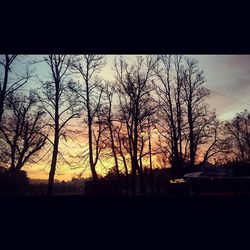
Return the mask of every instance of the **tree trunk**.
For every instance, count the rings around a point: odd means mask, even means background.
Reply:
[[[150,168],[150,182],[151,190],[151,194],[154,195],[154,185],[153,174],[152,159],[152,155],[151,140],[151,131],[149,131],[149,152]]]
[[[125,187],[126,195],[130,194],[129,193],[129,174],[127,165],[125,156],[124,155],[122,151],[122,144],[121,139],[119,133],[121,132],[118,132],[117,137],[118,135],[119,148],[120,154],[123,160],[123,162],[125,170]]]
[[[192,113],[191,104],[189,108],[188,106],[189,111],[188,112],[189,131],[189,140],[190,146],[189,144],[190,160],[190,167],[193,168],[195,164],[195,152],[194,135],[193,126]]]
[[[4,77],[3,86],[0,93],[0,126],[1,124],[2,118],[4,110],[4,103],[6,96],[5,97],[6,93],[7,85],[8,81],[9,67],[9,60],[8,55],[4,56],[6,57],[6,64],[4,68]]]
[[[59,134],[57,131],[54,136],[54,143],[52,159],[50,170],[49,176],[48,187],[47,195],[50,196],[53,194],[54,180],[54,176],[55,176],[57,160],[59,144]]]
[[[133,134],[134,132],[133,138],[134,136],[133,145],[133,153],[132,170],[132,195],[135,195],[136,193],[136,173],[139,169],[138,160],[138,116],[137,116],[139,112],[138,111],[138,106],[137,104],[135,108],[134,119],[134,127]]]
[[[125,177],[126,175],[125,180],[125,187],[126,195],[130,194],[129,193],[129,175],[127,166],[125,157],[123,157],[123,159],[125,170]]]
[[[169,116],[171,128],[172,134],[172,167],[171,171],[174,178],[179,175],[179,167],[180,169],[179,163],[179,159],[178,144],[177,129],[175,124],[174,119],[173,109],[172,102],[170,94],[170,87],[168,84],[168,89],[169,89],[167,97],[168,99],[170,112],[170,116]]]
[[[60,93],[59,95],[60,83],[59,77],[57,74],[57,78],[55,75],[55,108],[54,119],[55,123],[54,138],[53,149],[51,165],[49,174],[48,187],[47,195],[50,196],[53,194],[54,180],[54,178],[56,170],[57,160],[59,145],[60,130],[59,119],[59,99]]]
[[[117,180],[119,181],[119,168],[117,156],[115,146],[113,134],[112,127],[112,123],[109,117],[109,128],[111,141],[111,145],[112,153],[114,157],[115,163],[116,172],[117,176]]]
[[[140,194],[143,195],[145,194],[145,186],[144,182],[143,169],[142,158],[140,155],[140,164],[139,168],[140,182]]]
[[[98,179],[98,178],[95,168],[93,157],[93,153],[92,136],[92,126],[91,122],[92,124],[91,118],[88,125],[88,131],[89,147],[89,156],[90,166],[93,180],[95,183]]]

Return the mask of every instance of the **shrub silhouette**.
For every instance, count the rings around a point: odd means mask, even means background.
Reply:
[[[3,195],[15,195],[24,194],[28,187],[29,183],[28,176],[27,178],[27,173],[23,170],[18,170],[14,168],[7,169],[3,168],[1,168],[0,171],[0,194]]]

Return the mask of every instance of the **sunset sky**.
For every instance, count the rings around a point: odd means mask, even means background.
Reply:
[[[198,59],[200,67],[204,72],[206,79],[204,86],[212,91],[211,97],[209,98],[208,102],[216,111],[217,115],[220,120],[224,120],[231,119],[236,113],[244,110],[245,109],[250,109],[250,102],[249,98],[250,94],[250,55],[187,55]],[[27,166],[25,168],[31,178],[37,178],[48,179],[48,169],[41,170],[47,166],[43,166],[36,164],[37,165]],[[68,180],[82,171],[82,168],[73,170],[63,164],[58,164],[60,175],[56,175],[56,179],[63,180]],[[113,80],[113,75],[112,66],[115,56],[116,55],[106,55],[107,64],[100,75],[106,80]],[[47,70],[48,69],[46,65],[42,63],[36,66],[36,73],[42,79],[48,75]],[[38,87],[37,82],[34,78],[29,84],[34,88]],[[132,61],[135,55],[124,55],[124,57],[130,61]],[[74,142],[69,143],[72,148],[71,151],[75,147]],[[29,56],[29,58],[37,58],[37,56]],[[99,170],[104,167],[98,166]]]

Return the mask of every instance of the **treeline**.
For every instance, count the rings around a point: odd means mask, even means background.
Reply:
[[[27,58],[17,55],[1,55],[0,62],[1,69],[0,90],[0,137],[1,143],[0,154],[1,166],[7,169],[15,169],[16,174],[29,162],[36,162],[46,146],[50,150],[50,168],[48,180],[48,195],[52,195],[54,180],[57,168],[58,156],[65,157],[60,153],[61,141],[75,133],[69,129],[71,124],[81,121],[80,126],[85,134],[77,134],[78,140],[87,141],[87,147],[79,157],[82,161],[82,168],[86,167],[90,169],[93,181],[97,182],[100,177],[97,171],[97,164],[107,160],[112,167],[111,171],[118,181],[121,176],[125,179],[127,193],[135,194],[139,179],[139,184],[141,193],[145,192],[145,172],[153,177],[153,168],[170,166],[172,178],[181,177],[185,172],[194,170],[197,164],[202,165],[208,162],[216,163],[236,160],[248,164],[250,155],[250,141],[249,130],[250,114],[246,110],[235,117],[231,122],[221,122],[217,119],[215,110],[210,107],[207,100],[211,93],[206,87],[206,80],[197,60],[190,57],[175,55],[138,56],[129,62],[122,57],[116,57],[113,64],[113,78],[110,82],[103,78],[101,73],[106,63],[105,55],[51,55],[43,56],[41,60],[33,60],[31,56]],[[47,76],[40,76],[41,68],[46,70]],[[37,87],[28,89],[34,82]],[[19,63],[18,73],[16,68],[15,63]]]

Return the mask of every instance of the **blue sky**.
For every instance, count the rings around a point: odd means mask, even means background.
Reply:
[[[198,59],[200,67],[204,72],[206,79],[205,86],[213,91],[208,101],[211,106],[216,109],[218,116],[220,120],[230,119],[238,112],[248,109],[250,110],[250,55],[188,55],[197,59]],[[102,73],[103,78],[107,80],[112,80],[113,76],[112,66],[115,56],[116,55],[106,55],[107,64],[103,70]],[[36,73],[41,78],[48,76],[47,70],[48,68],[44,63],[40,63],[35,66],[37,70]],[[29,85],[36,89],[39,85],[36,78],[33,78]],[[25,67],[18,62],[15,66],[15,70],[21,71]],[[123,56],[131,62],[133,59],[134,55],[125,55]],[[31,59],[38,59],[42,56],[36,56],[27,56]]]

